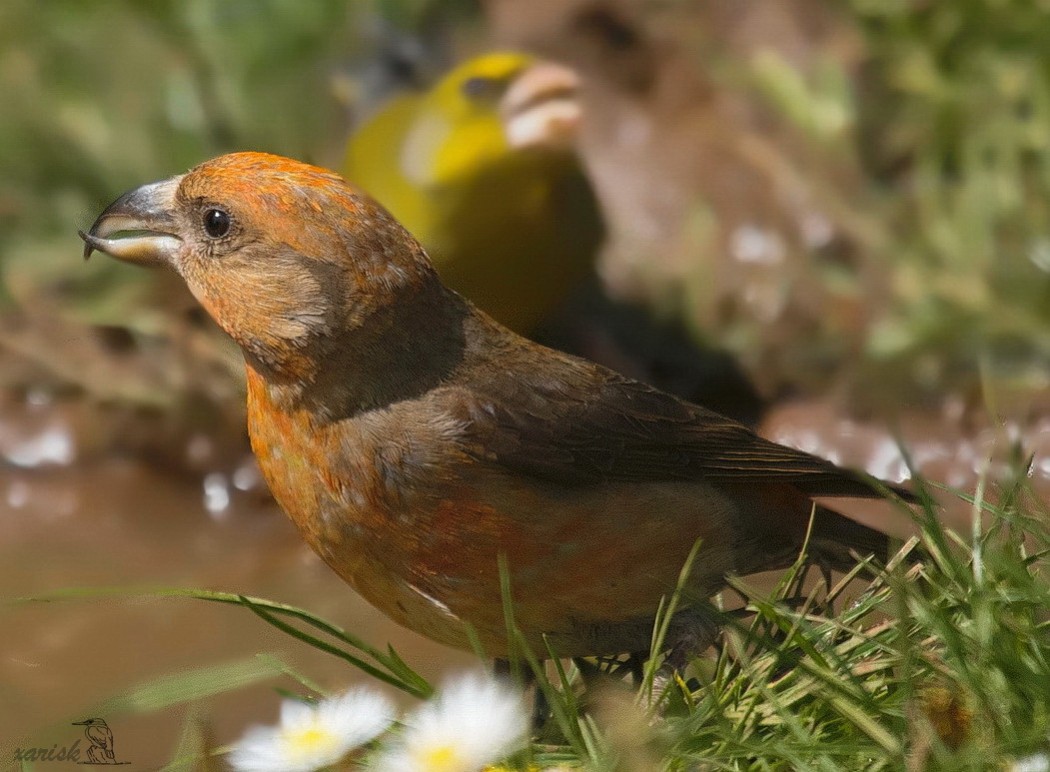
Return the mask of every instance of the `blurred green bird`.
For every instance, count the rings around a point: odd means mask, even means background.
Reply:
[[[426,247],[444,281],[508,327],[528,336],[591,272],[605,232],[596,197],[577,160],[573,144],[581,113],[577,99],[578,77],[570,69],[520,52],[495,52],[472,58],[451,71],[427,92],[402,96],[391,102],[356,131],[349,143],[342,173],[386,206]]]
[[[358,130],[349,141],[343,175],[380,201],[423,243],[445,282],[505,325],[544,344],[582,356],[747,423],[755,423],[763,408],[761,400],[730,354],[696,344],[680,323],[657,320],[648,308],[610,298],[593,270],[605,231],[597,198],[573,147],[582,115],[578,76],[568,68],[523,53],[498,51],[473,58],[456,67],[427,92],[405,95],[390,102]]]

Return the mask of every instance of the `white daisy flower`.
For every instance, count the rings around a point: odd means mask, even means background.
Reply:
[[[373,769],[384,772],[477,772],[523,747],[528,737],[529,718],[521,696],[505,684],[484,676],[468,675],[447,684],[436,698],[425,704],[405,719],[399,742],[374,760]]]
[[[1050,757],[1045,753],[1038,753],[1033,755],[1016,760],[1009,769],[1009,772],[1050,772]]]
[[[395,713],[393,704],[381,694],[364,688],[355,688],[335,698],[323,700],[315,705],[289,700],[282,702],[279,726],[257,726],[248,730],[229,755],[229,764],[239,772],[307,772],[331,765],[343,758],[349,751],[375,738],[392,723]]]

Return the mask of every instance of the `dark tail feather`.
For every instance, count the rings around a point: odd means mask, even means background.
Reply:
[[[834,468],[834,474],[815,476],[811,479],[799,479],[792,482],[801,490],[811,496],[822,496],[872,498],[885,496],[884,491],[889,491],[908,503],[917,503],[921,499],[916,493],[900,485],[879,480],[863,473],[850,470]]]
[[[829,509],[818,507],[815,514],[809,548],[810,554],[833,567],[842,570],[851,570],[858,561],[851,553],[855,553],[861,557],[874,556],[880,563],[885,563],[891,556],[892,539],[886,534],[854,521]]]

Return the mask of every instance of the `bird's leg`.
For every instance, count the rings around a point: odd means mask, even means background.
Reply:
[[[648,656],[648,652],[631,652],[628,657],[625,664],[629,668],[631,675],[633,684],[636,689],[641,687],[644,679],[644,664]]]
[[[660,669],[668,675],[676,671],[683,671],[689,662],[701,654],[715,642],[722,631],[716,611],[702,607],[694,607],[676,615],[668,632],[668,653]]]
[[[644,665],[649,655],[648,651],[630,652],[625,658],[610,658],[605,669],[601,673],[614,679],[622,679],[625,674],[630,675],[633,686],[637,688],[641,685],[644,677]]]
[[[572,661],[579,672],[585,688],[589,690],[602,674],[602,672],[599,666],[591,662],[586,657],[573,657]]]
[[[571,659],[580,673],[586,692],[589,693],[605,679],[616,681],[622,680],[625,674],[630,674],[633,689],[640,689],[644,681],[644,666],[649,656],[649,651],[630,652],[625,659],[611,658],[607,661],[599,657],[597,664],[584,657],[575,657]],[[606,668],[601,667],[604,660],[608,664]]]
[[[683,673],[690,662],[717,642],[721,632],[721,626],[713,614],[703,613],[703,609],[693,609],[683,615],[677,615],[667,636],[668,647],[666,656],[654,675],[649,699],[657,702],[671,684],[675,673]],[[644,683],[640,666],[637,682],[639,686]],[[639,663],[645,660],[640,658]]]

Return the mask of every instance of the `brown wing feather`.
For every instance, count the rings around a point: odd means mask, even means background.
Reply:
[[[874,497],[880,495],[868,476],[841,468],[819,457],[765,440],[741,424],[595,365],[560,354],[557,368],[547,352],[543,367],[506,367],[473,379],[468,407],[469,418],[485,456],[515,471],[560,484],[585,484],[616,480],[654,481],[658,480],[703,479],[710,481],[774,480],[792,483],[809,495]],[[886,486],[908,499],[912,494],[895,486]]]

